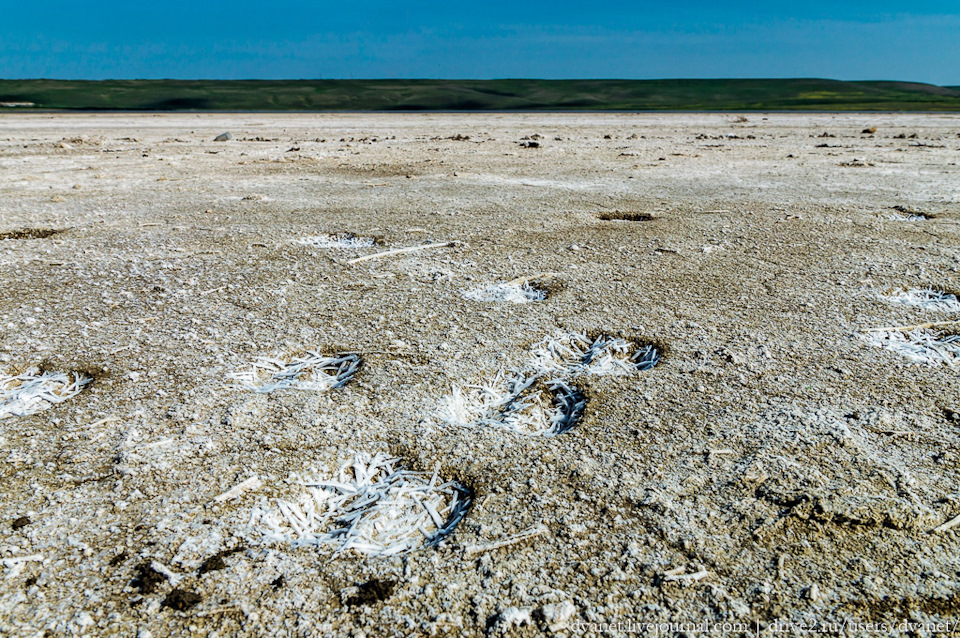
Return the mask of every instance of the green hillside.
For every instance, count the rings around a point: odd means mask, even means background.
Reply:
[[[112,80],[108,81],[0,80],[0,103],[21,105],[8,109],[130,110],[166,111],[171,110],[327,111],[518,110],[637,110],[641,111],[756,110],[846,111],[851,110],[900,111],[960,111],[960,87],[946,87],[917,83],[880,81],[852,82],[819,79],[753,80],[506,80],[472,81],[448,80],[316,80],[252,81]]]

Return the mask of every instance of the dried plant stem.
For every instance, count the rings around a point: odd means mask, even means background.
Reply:
[[[42,562],[44,559],[41,554],[33,554],[33,555],[9,557],[0,560],[5,567],[11,568],[16,565],[28,562]]]
[[[217,503],[221,503],[238,497],[248,491],[259,489],[262,485],[262,481],[255,475],[254,475],[227,491],[215,497],[213,501]]]
[[[704,579],[710,575],[709,571],[702,569],[700,571],[690,574],[682,574],[670,573],[668,572],[664,574],[664,582],[674,582],[678,581],[682,582],[697,581]]]
[[[950,520],[935,528],[930,532],[935,533],[940,533],[948,531],[954,527],[960,524],[960,514]]]
[[[507,282],[506,285],[515,286],[520,286],[535,281],[554,278],[559,276],[559,273],[551,272],[544,272],[532,275],[518,277]]]
[[[457,241],[449,241],[447,242],[436,243],[386,251],[349,260],[347,264],[354,264],[371,260],[383,257],[423,250],[433,248],[448,247],[456,245]]]
[[[943,326],[958,324],[960,324],[960,320],[947,320],[949,321],[932,322],[909,326],[882,327],[878,328],[868,328],[861,331],[866,332],[881,332],[892,331],[911,332],[920,329],[926,329]]]
[[[464,556],[469,557],[516,544],[528,539],[544,535],[548,532],[547,528],[542,525],[538,525],[506,538],[502,540],[487,544],[470,546],[464,549]]]

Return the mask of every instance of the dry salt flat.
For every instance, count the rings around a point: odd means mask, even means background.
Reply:
[[[294,114],[4,114],[0,126],[0,635],[297,636],[579,635],[601,622],[725,622],[762,629],[775,622],[930,623],[960,617],[960,371],[956,298],[960,281],[960,116],[928,114],[722,114]]]

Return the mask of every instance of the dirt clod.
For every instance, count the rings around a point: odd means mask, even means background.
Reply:
[[[357,593],[347,599],[347,606],[356,606],[369,605],[384,601],[392,595],[397,587],[398,583],[392,580],[386,580],[374,579],[360,585]]]
[[[28,525],[32,522],[27,516],[22,516],[13,520],[11,524],[11,528],[16,531]]]
[[[197,605],[203,601],[202,597],[197,593],[179,588],[175,588],[166,596],[162,604],[165,607],[173,609],[176,611],[185,611]]]
[[[233,554],[243,551],[246,547],[240,547],[222,551],[204,560],[197,572],[201,575],[213,571],[224,570],[227,566],[224,559]]]
[[[597,219],[604,221],[628,221],[635,222],[650,221],[654,219],[653,215],[647,213],[623,211],[606,211],[598,214]]]
[[[63,231],[47,228],[28,228],[0,233],[0,241],[5,240],[44,239],[60,233]]]
[[[130,585],[138,589],[143,594],[149,594],[155,592],[166,580],[163,574],[156,571],[149,562],[144,562],[139,565],[134,578]]]

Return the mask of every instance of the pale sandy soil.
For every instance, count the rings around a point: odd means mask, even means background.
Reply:
[[[960,368],[923,366],[865,342],[860,330],[959,318],[954,314],[891,304],[881,296],[908,288],[960,289],[960,115],[819,115],[660,115],[45,115],[1,114],[0,119],[0,233],[51,228],[57,235],[0,240],[0,376],[33,366],[95,376],[83,393],[42,413],[0,419],[0,635],[513,635],[598,633],[577,623],[730,622],[773,630],[769,623],[846,622],[841,634],[864,635],[853,623],[954,622],[960,615],[960,528],[931,531],[960,514]],[[473,508],[440,546],[382,559],[270,542],[251,521],[251,513],[303,490],[289,475],[310,468],[328,476],[353,453],[381,451],[473,490]],[[450,387],[488,380],[500,367],[521,366],[530,346],[559,329],[619,335],[662,348],[663,361],[651,371],[576,380],[587,402],[582,422],[556,438],[444,425],[435,415]],[[226,378],[261,357],[307,350],[361,353],[364,367],[350,383],[325,393],[291,390],[256,395]],[[552,272],[549,299],[527,304],[478,303],[462,294],[481,285]],[[345,232],[378,238],[380,246],[339,250],[297,244],[302,237]],[[459,243],[350,265],[349,258],[445,240]],[[214,498],[255,474],[263,485],[219,503]],[[649,221],[601,221],[611,211],[650,214]],[[932,216],[924,221],[897,220],[896,207]],[[499,548],[485,547],[532,528],[531,536]],[[536,134],[540,148],[520,148],[521,138]],[[377,578],[395,586],[360,587]]]

